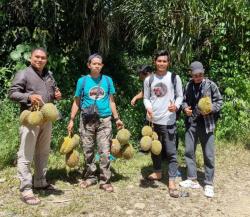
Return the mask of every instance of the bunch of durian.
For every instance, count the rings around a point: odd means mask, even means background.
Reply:
[[[71,135],[69,135],[63,139],[61,146],[60,151],[61,154],[65,154],[66,155],[65,157],[66,165],[71,168],[72,168],[76,167],[79,163],[79,154],[77,150],[74,149],[79,145],[80,141],[80,137],[76,134],[74,134],[72,138]]]
[[[53,103],[45,103],[40,109],[38,105],[35,105],[32,109],[32,111],[26,110],[23,111],[20,115],[20,121],[21,125],[30,126],[37,126],[41,125],[46,122],[49,121],[53,122],[57,120],[59,116],[59,112],[56,107]]]
[[[140,141],[140,146],[143,151],[148,151],[150,150],[153,154],[158,155],[160,154],[162,149],[162,145],[160,141],[158,140],[158,136],[156,132],[155,132],[151,126],[144,126],[141,131],[142,137]]]
[[[111,150],[111,154],[117,158],[131,159],[132,158],[134,153],[134,149],[132,145],[129,142],[131,135],[131,133],[126,129],[122,129],[118,131],[115,139],[112,139]]]
[[[209,96],[205,96],[201,98],[200,99],[198,103],[198,107],[201,112],[206,115],[207,114],[211,113],[212,111],[212,102],[210,97]]]

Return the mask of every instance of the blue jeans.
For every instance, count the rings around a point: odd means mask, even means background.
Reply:
[[[159,139],[164,147],[162,150],[165,151],[166,156],[168,164],[168,172],[169,178],[170,180],[174,180],[176,178],[177,174],[177,170],[178,166],[177,161],[176,141],[176,125],[170,125],[172,126],[154,124],[154,131],[158,134],[159,138]],[[162,167],[162,159],[161,154],[159,155],[155,155],[151,152],[151,156],[153,163],[153,167],[155,172],[161,172]]]

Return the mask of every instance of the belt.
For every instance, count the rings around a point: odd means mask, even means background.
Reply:
[[[176,124],[172,124],[174,125],[167,125],[166,128],[168,129],[172,129],[176,127]]]

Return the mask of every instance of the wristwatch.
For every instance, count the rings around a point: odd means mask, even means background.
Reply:
[[[115,120],[114,121],[116,122],[121,118],[117,117],[113,119]]]

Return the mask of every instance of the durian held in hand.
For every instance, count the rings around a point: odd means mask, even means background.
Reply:
[[[117,133],[116,137],[122,146],[123,145],[124,145],[128,143],[130,139],[131,135],[131,134],[128,129],[122,128],[124,129],[119,130]]]
[[[80,142],[80,138],[79,135],[75,134],[74,135],[72,138],[70,134],[66,137],[64,137],[64,138],[61,145],[60,152],[62,154],[67,154],[71,152],[72,150],[78,146]]]
[[[77,166],[78,166],[79,162],[79,155],[78,151],[74,150],[70,151],[72,152],[67,153],[65,157],[66,165],[71,168],[73,168]]]
[[[41,110],[40,108],[37,104],[32,107],[31,111],[27,110],[24,110],[20,115],[20,122],[22,125],[29,126],[38,126],[48,121],[54,122],[55,121],[59,118],[59,113],[56,107],[56,106],[51,103],[46,103],[42,106]]]
[[[80,139],[79,135],[75,134],[71,138],[71,134],[70,132],[68,136],[63,138],[63,141],[59,142],[61,143],[60,152],[61,154],[65,154],[66,155],[65,158],[66,165],[71,168],[78,166],[79,162],[79,154],[75,149],[80,143]]]
[[[116,139],[112,139],[111,150],[111,154],[115,156],[117,158],[122,158],[127,159],[127,160],[132,158],[134,154],[134,149],[132,145],[130,144],[129,143],[129,139],[130,141],[131,134],[128,130],[123,128],[117,132]]]
[[[160,154],[162,149],[162,145],[160,141],[158,140],[158,136],[156,132],[155,132],[151,126],[144,126],[142,129],[141,134],[142,132],[142,137],[140,141],[140,146],[143,151],[148,151],[150,150],[153,154],[158,155]]]
[[[212,102],[210,97],[209,96],[205,96],[201,98],[198,103],[198,107],[201,112],[203,115],[207,115],[212,112]]]

